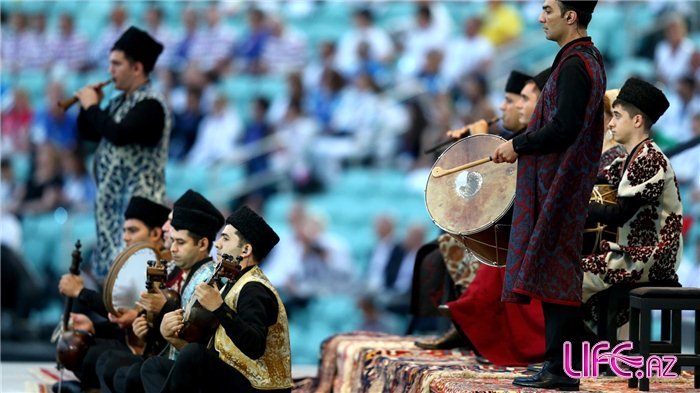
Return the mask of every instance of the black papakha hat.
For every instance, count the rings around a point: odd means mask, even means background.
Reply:
[[[629,78],[621,88],[613,106],[619,101],[625,102],[635,106],[647,116],[653,124],[658,120],[669,107],[669,103],[663,92],[651,84],[638,78]]]
[[[587,13],[592,14],[597,4],[597,0],[595,1],[567,1],[561,0],[561,3],[577,11],[582,11]]]
[[[535,77],[532,78],[532,79],[541,92],[542,91],[548,80],[551,73],[552,72],[551,67],[550,67],[538,73]]]
[[[510,74],[506,83],[505,92],[519,95],[527,82],[527,81],[532,79],[532,77],[516,70],[512,70]]]
[[[137,219],[141,221],[150,228],[159,228],[166,222],[171,209],[165,206],[140,196],[133,196],[130,200],[128,205],[124,214],[124,219]]]
[[[246,206],[241,206],[226,219],[226,223],[231,225],[253,246],[253,255],[257,261],[261,261],[272,249],[279,241],[280,239],[276,232],[267,224],[263,218]]]
[[[111,50],[122,50],[126,55],[143,64],[145,72],[148,73],[153,70],[155,64],[159,56],[163,50],[163,45],[151,37],[148,33],[133,26],[128,28],[114,44]]]
[[[216,209],[214,205],[199,193],[190,189],[186,192],[174,203],[173,210],[173,217],[170,225],[177,230],[181,230],[185,229],[196,234],[207,238],[212,242],[214,241],[217,233],[224,223],[224,216]]]

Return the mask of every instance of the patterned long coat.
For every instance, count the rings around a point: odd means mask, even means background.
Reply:
[[[535,132],[554,119],[557,111],[557,85],[563,62],[576,55],[583,61],[591,81],[591,91],[582,128],[573,143],[563,151],[545,154],[527,154],[519,156],[517,184],[502,300],[507,302],[526,303],[532,298],[547,302],[568,305],[581,305],[581,285],[583,273],[580,262],[584,227],[588,205],[598,168],[603,139],[603,108],[602,101],[606,84],[606,77],[601,55],[589,40],[574,42],[561,50],[554,62],[551,75],[542,91],[526,133]],[[567,92],[567,94],[580,94],[580,92]]]
[[[617,158],[602,174],[610,184],[617,186],[618,198],[632,197],[641,198],[644,204],[640,207],[633,217],[618,229],[618,242],[602,241],[601,246],[603,253],[582,258],[582,266],[584,271],[583,292],[583,301],[588,302],[593,295],[604,290],[617,283],[645,282],[677,279],[676,273],[682,257],[682,205],[674,171],[668,159],[653,141],[647,140],[640,144],[632,154],[629,163],[625,170],[625,158]]]

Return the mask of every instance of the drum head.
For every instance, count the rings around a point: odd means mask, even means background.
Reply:
[[[507,213],[514,200],[517,174],[517,163],[512,164],[488,162],[468,169],[437,178],[430,174],[426,185],[425,196],[426,207],[431,218],[437,226],[449,233],[456,235],[467,235],[479,232],[491,226]],[[496,135],[484,134],[467,137],[457,142],[446,149],[434,164],[433,168],[438,166],[446,170],[490,156],[499,145],[506,140]]]
[[[106,307],[109,312],[118,316],[122,313],[118,311],[120,308],[131,309],[135,307],[141,293],[146,290],[146,278],[147,262],[150,260],[160,261],[160,255],[153,245],[147,242],[140,242],[129,247],[118,256],[110,268],[104,287],[103,299]]]

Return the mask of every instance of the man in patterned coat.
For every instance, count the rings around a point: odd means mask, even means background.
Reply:
[[[109,101],[105,110],[99,108],[103,95],[98,85],[89,85],[79,90],[76,94],[81,106],[78,122],[78,130],[82,139],[99,142],[94,161],[97,190],[95,210],[98,235],[95,271],[98,276],[105,275],[109,266],[116,256],[121,244],[119,233],[123,223],[122,216],[131,197],[135,195],[142,196],[157,202],[163,202],[165,187],[165,169],[170,129],[170,116],[163,97],[153,90],[148,77],[164,47],[147,33],[132,26],[116,41],[110,53],[110,72],[115,88],[124,93]]]
[[[581,350],[582,325],[580,315],[582,288],[581,250],[588,205],[598,167],[603,141],[603,98],[606,80],[602,57],[587,35],[587,27],[595,7],[596,1],[576,1],[544,0],[539,20],[548,39],[556,42],[561,48],[552,65],[552,72],[537,102],[534,114],[525,132],[499,146],[492,155],[495,163],[518,161],[518,176],[506,270],[502,299],[509,302],[528,303],[532,298],[541,300],[545,321],[545,366],[535,376],[515,378],[514,384],[527,387],[577,389],[580,380],[570,378],[563,372],[563,343],[570,340],[574,349]]]
[[[602,175],[608,183],[617,187],[617,205],[591,203],[589,207],[589,220],[618,228],[618,242],[603,241],[601,246],[603,253],[583,258],[582,263],[584,272],[583,297],[587,311],[596,303],[595,295],[615,284],[641,282],[677,280],[676,271],[680,265],[682,246],[682,207],[675,174],[669,160],[650,137],[650,128],[670,106],[663,92],[647,82],[631,77],[624,84],[612,106],[613,116],[609,124],[615,141],[621,144],[629,154],[625,157],[618,158],[602,171]],[[593,316],[591,312],[585,312],[587,321]],[[619,324],[627,321],[624,317],[618,318]]]

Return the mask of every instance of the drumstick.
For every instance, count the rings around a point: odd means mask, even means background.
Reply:
[[[424,154],[429,154],[434,152],[446,146],[456,142],[470,135],[464,135],[466,136],[456,139],[451,139],[442,142],[426,150],[424,150]],[[492,125],[499,121],[500,117],[494,117],[487,122],[488,126]],[[455,130],[449,130],[452,131],[457,131],[461,132],[468,131],[468,125],[463,127]]]
[[[492,161],[492,157],[490,156],[485,158],[474,161],[463,165],[446,170],[440,167],[433,168],[431,172],[433,177],[437,178],[461,171],[467,169]]]

